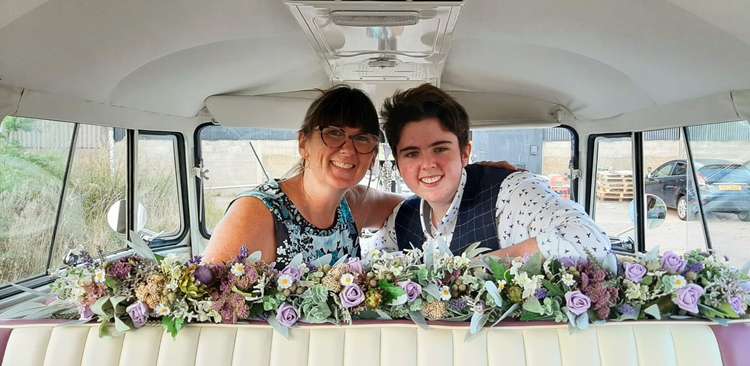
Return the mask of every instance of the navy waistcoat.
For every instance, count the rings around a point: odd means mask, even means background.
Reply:
[[[469,164],[465,169],[467,174],[466,184],[458,212],[456,225],[450,245],[450,249],[454,255],[460,255],[466,247],[476,242],[482,242],[481,246],[494,250],[499,248],[499,240],[497,235],[496,210],[496,203],[502,181],[514,171],[473,164]],[[395,222],[395,230],[399,249],[421,248],[425,240],[420,219],[420,198],[415,195],[404,201],[399,209]]]

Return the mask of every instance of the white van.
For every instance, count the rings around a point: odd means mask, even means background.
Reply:
[[[572,1],[418,1],[292,0],[162,1],[0,0],[0,311],[29,298],[13,284],[44,290],[73,248],[82,248],[105,257],[121,256],[129,249],[123,240],[138,235],[157,253],[190,256],[202,253],[232,197],[271,178],[285,177],[298,160],[297,133],[307,108],[320,90],[342,82],[365,90],[378,107],[391,93],[427,82],[443,88],[466,107],[472,122],[473,161],[505,161],[548,178],[557,194],[580,203],[610,237],[613,251],[628,256],[658,248],[680,252],[698,249],[727,256],[732,265],[741,266],[750,259],[750,7],[746,0]],[[158,328],[126,335],[125,340],[100,339],[84,325],[63,327],[0,321],[0,365],[101,362],[116,364],[237,364],[251,360],[264,364],[306,363],[311,364],[581,364],[749,364],[750,354],[732,340],[750,335],[750,328],[743,324],[717,330],[703,323],[613,324],[571,336],[563,326],[512,324],[484,334],[482,343],[462,343],[461,326],[436,326],[431,331],[400,322],[305,329],[297,339],[282,339],[265,325],[195,326],[174,342]],[[375,188],[409,195],[387,147],[383,143],[376,168],[368,178]]]

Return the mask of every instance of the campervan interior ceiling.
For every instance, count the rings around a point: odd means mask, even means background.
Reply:
[[[288,169],[264,166],[275,161],[292,166],[296,156],[295,133],[317,91],[342,82],[366,90],[378,107],[392,92],[429,82],[449,92],[468,109],[478,146],[485,146],[481,160],[505,160],[540,170],[552,162],[542,156],[560,151],[557,175],[568,184],[566,194],[593,212],[613,211],[614,231],[628,230],[628,202],[641,190],[614,192],[630,198],[615,205],[597,206],[597,171],[630,171],[630,179],[642,179],[662,162],[646,157],[659,146],[674,148],[674,160],[724,159],[742,165],[737,156],[750,161],[742,141],[713,146],[724,139],[745,136],[750,106],[750,2],[743,0],[712,2],[693,0],[622,1],[496,0],[448,1],[163,1],[0,0],[0,120],[9,117],[74,124],[66,133],[78,136],[78,143],[104,141],[114,147],[121,141],[169,141],[165,148],[177,147],[166,161],[175,161],[176,196],[173,251],[200,253],[211,235],[207,216],[221,214],[227,198],[206,188],[230,190],[248,183],[222,176],[230,164],[252,164],[253,178],[281,175]],[[748,232],[743,212],[735,212],[710,234],[711,221],[685,221],[705,229],[676,229],[664,235],[718,235],[722,232]],[[493,153],[496,141],[524,141],[521,158],[512,150]],[[681,158],[685,136],[713,136],[692,147],[693,158]],[[613,145],[630,156],[595,165]],[[238,161],[220,160],[231,155],[220,136],[235,142]],[[31,136],[19,143],[31,149],[33,132],[18,130],[16,136]],[[644,131],[655,131],[670,143],[653,143]],[[44,253],[43,270],[30,275],[44,275],[55,262]],[[665,197],[672,216],[680,197]],[[222,196],[217,207],[207,207],[206,198]],[[149,151],[148,142],[136,144],[132,151]],[[707,130],[720,123],[731,123],[716,133]],[[725,158],[713,153],[732,145]],[[129,204],[131,220],[141,209]],[[159,217],[146,204],[150,222]],[[501,140],[503,131],[516,134],[512,139]],[[641,242],[630,249],[645,249],[648,245]],[[383,153],[382,164],[389,167],[389,157]],[[736,255],[750,257],[746,249]],[[638,236],[648,241],[648,231]],[[0,130],[9,133],[7,123]]]

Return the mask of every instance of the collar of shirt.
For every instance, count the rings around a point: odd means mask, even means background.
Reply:
[[[432,225],[432,221],[431,217],[432,211],[430,206],[425,200],[421,199],[420,206],[420,219],[422,225],[422,229],[426,239],[430,240],[434,240],[442,237],[449,242],[456,224],[459,208],[467,178],[465,169],[463,170],[460,180],[459,185],[449,208],[436,227]]]

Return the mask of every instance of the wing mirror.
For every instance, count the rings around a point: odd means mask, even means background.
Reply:
[[[662,225],[666,219],[667,211],[667,207],[663,199],[653,194],[645,194],[646,224],[647,228],[652,229],[656,228]],[[629,214],[631,222],[635,226],[635,202],[634,200],[630,202],[629,209]]]
[[[127,208],[126,200],[122,199],[113,203],[107,211],[107,222],[109,227],[114,231],[120,234],[125,234],[127,230],[126,224]],[[137,209],[136,232],[141,232],[144,228],[147,221],[147,212],[145,207],[139,202],[137,205]]]

